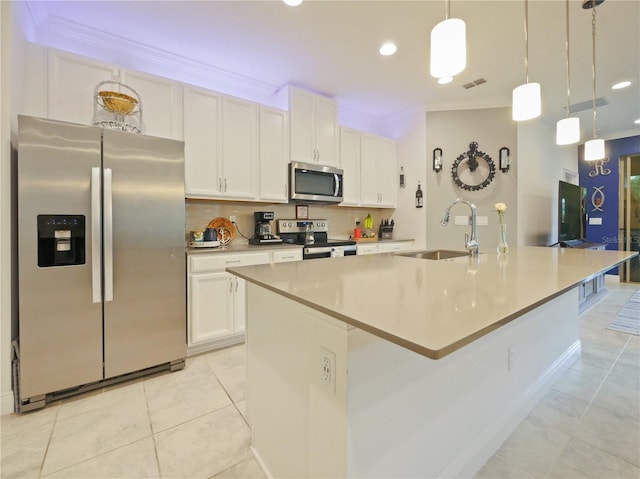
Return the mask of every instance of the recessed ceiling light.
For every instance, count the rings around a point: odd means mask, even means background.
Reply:
[[[386,42],[380,47],[379,52],[381,55],[385,56],[389,56],[394,54],[397,50],[397,46],[392,42]]]
[[[449,77],[442,77],[438,79],[438,83],[441,84],[447,84],[453,81],[453,77],[447,76]]]
[[[625,88],[631,85],[631,82],[629,81],[622,81],[617,83],[616,83],[611,86],[611,89],[616,90]]]
[[[634,124],[640,124],[640,118],[636,120],[635,119]]]
[[[290,6],[297,6],[301,4],[303,0],[283,0],[284,3]]]

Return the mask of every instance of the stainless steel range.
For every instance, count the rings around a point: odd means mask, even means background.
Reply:
[[[299,244],[304,246],[303,251],[303,259],[329,258],[332,257],[356,255],[356,242],[351,240],[336,240],[328,238],[328,221],[325,219],[308,219],[304,220],[296,219],[285,219],[277,221],[277,230],[280,237],[285,243]]]

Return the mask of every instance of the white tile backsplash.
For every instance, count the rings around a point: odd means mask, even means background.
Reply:
[[[238,230],[248,238],[253,237],[254,224],[253,213],[259,211],[273,211],[276,219],[295,219],[295,204],[274,204],[240,203],[221,201],[186,199],[186,217],[185,240],[191,230],[203,230],[212,219],[219,217],[228,218],[232,215],[236,216]],[[389,219],[393,218],[394,209],[368,208],[361,208],[332,205],[311,205],[309,207],[309,218],[316,219],[327,219],[329,224],[329,236],[336,239],[347,238],[353,233],[356,217],[361,220],[361,228],[365,217],[369,214],[374,218],[374,230],[376,231],[382,219]],[[239,233],[236,237],[235,242],[248,242]],[[275,222],[273,226],[275,233]]]

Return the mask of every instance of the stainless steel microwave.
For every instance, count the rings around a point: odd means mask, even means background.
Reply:
[[[328,166],[296,162],[291,162],[289,172],[289,197],[291,202],[309,202],[329,204],[330,203],[339,203],[343,201],[343,170]]]

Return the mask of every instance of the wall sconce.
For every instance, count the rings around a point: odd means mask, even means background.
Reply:
[[[433,151],[433,170],[436,172],[440,172],[442,168],[442,156],[443,152],[441,148],[435,148]]]
[[[510,168],[510,163],[511,161],[509,156],[510,152],[509,148],[505,147],[501,147],[499,151],[499,169],[504,173],[508,172]]]

